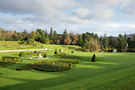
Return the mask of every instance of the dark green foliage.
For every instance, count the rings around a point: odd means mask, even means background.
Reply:
[[[57,50],[56,48],[54,54],[57,54]]]
[[[21,61],[17,60],[19,58],[17,57],[5,56],[1,58],[3,59],[2,60],[5,62],[12,63],[19,63]]]
[[[103,36],[99,37],[97,34],[91,33],[90,33],[76,34],[70,33],[69,35],[66,29],[64,30],[63,34],[57,34],[57,32],[51,28],[50,33],[48,36],[47,30],[38,29],[35,31],[30,32],[32,33],[28,33],[26,30],[23,32],[22,33],[14,31],[4,31],[1,27],[0,29],[0,40],[5,41],[21,41],[20,44],[30,44],[34,46],[35,46],[35,41],[47,44],[53,44],[70,45],[80,45],[84,52],[85,51],[89,51],[93,52],[94,51],[98,51],[103,50],[107,52],[108,50],[112,50],[116,49],[121,52],[125,51],[125,46],[127,42],[127,38],[128,39],[126,34],[122,36],[120,33],[117,39],[117,37],[115,38],[111,36],[110,37],[106,36],[106,34],[102,37]],[[135,48],[135,45],[131,48],[130,47],[128,51],[135,51],[131,49],[133,48]],[[2,45],[6,48],[8,48],[7,45]],[[17,48],[20,49],[25,49],[23,48]],[[134,40],[133,43],[135,42]],[[129,46],[131,45],[130,43]]]
[[[19,57],[24,57],[26,54],[24,52],[20,52],[19,55]]]
[[[53,38],[54,42],[53,40],[54,44],[57,44],[57,40],[58,38],[56,30],[54,30],[53,36],[55,36]]]
[[[96,62],[96,55],[94,54],[91,61],[94,62]]]
[[[38,64],[38,65],[35,69],[42,71],[56,72],[60,71],[64,71],[69,69],[72,68],[72,63],[68,63],[57,61],[53,61],[55,62],[49,62]]]
[[[80,61],[74,60],[59,60],[57,61],[68,63],[76,64],[80,63]]]
[[[67,70],[73,67],[73,65],[71,64],[74,63],[79,63],[77,62],[73,62],[71,60],[72,63],[70,63],[70,61],[67,61],[63,62],[65,61],[56,61],[48,62],[44,61],[46,62],[42,62],[32,63],[34,64],[31,63],[22,67],[19,67],[15,69],[18,70],[25,70],[34,69],[42,71],[47,71],[52,72],[63,71]]]
[[[61,57],[61,58],[72,59],[81,59],[81,57],[69,55],[66,53],[61,53],[57,55]]]
[[[74,51],[71,51],[71,53],[74,53]]]
[[[119,42],[118,47],[118,51],[122,52],[126,51],[125,50],[126,41],[125,41],[123,36],[120,34],[119,35],[119,40],[118,38]]]
[[[6,61],[0,61],[0,67],[4,67],[15,63],[16,62]]]
[[[18,67],[17,66],[16,70],[25,70],[34,69],[36,66],[30,63],[31,64],[24,65],[26,66]]]
[[[34,51],[34,54],[38,53],[36,52],[38,51]]]
[[[46,58],[47,58],[47,54],[44,54],[43,57]]]

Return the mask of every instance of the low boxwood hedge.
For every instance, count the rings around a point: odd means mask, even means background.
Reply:
[[[69,55],[66,53],[61,53],[56,56],[59,56],[62,58],[69,59],[81,59],[81,57]]]
[[[0,67],[4,67],[15,63],[16,62],[8,62],[0,61]]]
[[[35,68],[37,70],[43,71],[56,72],[68,70],[71,68],[72,68],[72,63],[67,63],[59,62],[53,62],[51,63],[45,63],[40,65]],[[54,63],[54,65],[52,64]]]
[[[32,63],[25,65],[26,66],[16,68],[16,70],[25,70],[34,69],[38,70],[43,71],[55,72],[68,70],[72,68],[73,66],[72,62],[73,63],[78,63],[80,62],[71,61],[73,62],[69,61],[59,60],[60,61],[55,61],[47,62],[43,61],[45,62],[40,62]]]

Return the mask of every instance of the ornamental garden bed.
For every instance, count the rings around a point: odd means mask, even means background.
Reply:
[[[28,64],[22,67],[19,67],[15,69],[18,70],[24,70],[35,69],[41,71],[56,72],[68,70],[72,68],[73,67],[73,63],[79,63],[79,60],[78,62],[76,61],[77,62],[73,61],[68,60],[70,61],[63,60],[60,60],[56,61],[47,61],[32,63]]]

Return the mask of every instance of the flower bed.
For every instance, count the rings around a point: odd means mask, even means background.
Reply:
[[[25,70],[34,69],[38,70],[43,71],[55,72],[68,70],[72,68],[73,66],[72,62],[73,63],[75,63],[75,62],[60,60],[61,61],[57,61],[45,62],[40,62],[32,63],[25,65],[26,66],[16,68],[16,70]]]

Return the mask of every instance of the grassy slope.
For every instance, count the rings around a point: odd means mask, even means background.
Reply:
[[[80,56],[83,58],[82,63],[74,65],[74,68],[67,71],[59,72],[44,72],[35,70],[17,71],[14,69],[18,66],[24,65],[28,63],[33,61],[27,59],[30,57],[26,57],[24,61],[21,63],[16,64],[2,68],[0,68],[0,71],[3,75],[0,76],[0,90],[8,90],[8,89],[12,90],[16,90],[20,89],[25,90],[31,90],[29,89],[36,90],[43,90],[48,89],[52,90],[61,89],[61,90],[66,89],[82,89],[101,90],[107,90],[111,89],[116,90],[116,89],[125,90],[134,90],[135,88],[134,83],[135,85],[135,71],[134,73],[135,65],[135,54],[133,53],[96,53],[97,58],[97,62],[95,63],[90,62],[91,56],[92,58],[93,53],[85,52],[77,52],[77,51],[73,54],[76,55]],[[49,52],[49,60],[58,59],[60,58],[53,56],[54,50],[55,47],[60,48],[64,48],[71,49],[70,51],[74,49],[76,49],[79,47],[71,46],[67,46],[53,45],[50,47],[54,49],[45,52]],[[7,53],[0,53],[0,56],[5,56]],[[16,53],[8,53],[8,56],[9,55],[16,55]],[[45,46],[49,48],[50,45]]]
[[[68,49],[73,50],[77,50],[81,47],[71,45],[65,46],[67,45],[56,45],[44,44],[37,42],[35,42],[36,46],[30,45],[23,45],[23,48],[22,48],[20,43],[19,45],[19,41],[0,41],[0,50],[11,50],[22,49],[45,49],[46,48],[51,49],[49,48],[53,49],[57,48],[58,49],[63,49],[63,50],[67,49],[68,51]],[[7,46],[4,46],[5,45]]]

